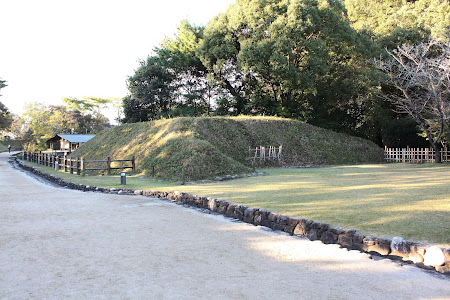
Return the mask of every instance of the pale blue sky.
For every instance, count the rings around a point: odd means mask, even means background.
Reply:
[[[25,102],[41,102],[47,104],[61,104],[61,98],[90,96],[97,97],[123,97],[127,94],[126,80],[138,66],[138,61],[146,58],[165,36],[172,36],[183,18],[197,25],[204,25],[216,15],[226,10],[236,0],[164,0],[160,1],[144,0],[0,0],[0,78],[7,81],[8,87],[2,89],[0,99],[13,113],[21,114]]]

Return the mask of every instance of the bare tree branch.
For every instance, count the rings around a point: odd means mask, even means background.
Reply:
[[[384,72],[387,76],[386,82],[394,87],[398,90],[399,94],[384,94],[383,98],[392,102],[395,106],[397,112],[406,113],[417,122],[426,135],[432,147],[437,150],[442,139],[445,127],[449,126],[450,118],[450,42],[445,42],[430,40],[417,45],[402,45],[391,51],[386,50],[390,57],[388,60],[379,59],[374,61],[377,68]],[[435,160],[438,161],[437,155]]]

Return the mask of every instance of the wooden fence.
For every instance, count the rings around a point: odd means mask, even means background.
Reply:
[[[249,159],[258,160],[256,159],[263,160],[279,160],[281,159],[282,151],[282,145],[278,146],[280,147],[275,147],[271,146],[267,147],[261,146],[254,148],[249,147]]]
[[[134,172],[135,168],[135,157],[133,156],[129,159],[112,159],[109,157],[105,160],[88,160],[82,157],[78,158],[69,157],[65,155],[64,156],[60,156],[48,153],[35,153],[23,152],[23,160],[30,161],[42,165],[55,168],[57,170],[63,170],[72,174],[75,173],[78,175],[83,174],[87,171],[94,170],[106,170],[109,176],[112,170],[132,169]],[[112,164],[113,162],[131,162],[131,166],[127,166],[113,167]],[[104,167],[86,167],[90,164],[104,164]]]
[[[393,162],[416,163],[420,163],[435,162],[435,156],[434,158],[435,151],[431,148],[389,148],[385,147],[384,156],[386,161]],[[447,148],[445,147],[440,151],[441,157],[441,162],[450,162],[450,154]]]

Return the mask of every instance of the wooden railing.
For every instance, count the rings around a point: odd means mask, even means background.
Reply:
[[[280,147],[275,147],[271,146],[267,147],[261,146],[254,148],[249,147],[249,159],[258,160],[256,159],[263,160],[279,160],[281,159],[282,151],[282,145],[278,146]]]
[[[384,156],[386,161],[393,162],[418,163],[435,162],[435,153],[434,149],[430,148],[389,148],[385,147]],[[441,162],[450,162],[450,154],[447,148],[445,147],[440,150],[441,158]]]
[[[129,159],[112,159],[108,156],[106,160],[88,160],[82,157],[81,158],[75,157],[64,156],[60,156],[48,153],[34,152],[36,153],[23,152],[23,160],[33,162],[42,165],[55,168],[57,170],[63,170],[72,174],[76,173],[78,175],[84,175],[86,171],[95,170],[106,170],[109,176],[112,170],[132,169],[134,172],[135,168],[135,157],[133,156]],[[122,166],[111,166],[115,162],[130,162],[132,165]],[[87,168],[88,164],[104,164],[104,167],[88,167]]]

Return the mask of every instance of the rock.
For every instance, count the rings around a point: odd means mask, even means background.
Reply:
[[[283,230],[283,226],[277,223],[272,223],[272,229],[275,231],[281,231]]]
[[[316,229],[320,229],[320,227],[321,223],[317,222],[315,222],[311,224],[311,228]]]
[[[320,229],[323,231],[327,231],[329,228],[329,224],[325,223],[321,223],[320,225]]]
[[[337,227],[334,227],[329,229],[332,233],[339,235],[345,233],[345,230],[342,229]]]
[[[424,250],[414,245],[410,247],[410,252],[408,258],[408,260],[412,261],[414,263],[423,263],[424,259],[423,258]]]
[[[338,237],[337,243],[345,247],[352,247],[353,243],[353,238],[344,234],[340,234]]]
[[[288,225],[282,230],[285,232],[290,233],[288,234],[293,235],[294,227]]]
[[[333,244],[335,243],[337,239],[336,235],[329,231],[324,231],[326,232],[323,232],[320,239],[321,239],[322,243],[327,244]]]
[[[394,237],[391,242],[390,246],[393,255],[399,255],[397,256],[407,257],[409,256],[410,248],[407,242],[401,237]]]
[[[208,207],[210,211],[214,211],[215,212],[219,206],[218,207],[217,199],[212,198],[208,198]]]
[[[445,261],[445,256],[443,251],[440,247],[434,246],[433,246],[426,249],[425,254],[423,257],[424,259],[424,264],[427,266],[440,266],[444,265]]]
[[[363,243],[368,246],[372,246],[375,245],[376,241],[375,242],[375,238],[368,236],[363,239]]]
[[[375,243],[377,244],[368,247],[368,251],[371,252],[371,251],[376,252],[382,255],[389,255],[390,253],[390,244],[380,243]]]
[[[300,221],[300,219],[291,217],[289,217],[288,220],[288,226],[291,226],[289,227],[295,228]]]
[[[450,263],[450,248],[446,248],[448,249],[444,249],[443,251],[445,258],[445,262],[448,263],[446,262]]]
[[[277,219],[276,223],[277,222],[279,224],[283,226],[284,224],[284,226],[288,225],[288,218],[284,216],[278,216]]]
[[[253,224],[256,225],[256,226],[261,225],[262,219],[262,215],[256,215],[253,220]]]
[[[242,209],[242,207],[238,205],[234,210],[234,214],[233,217],[242,221],[243,219],[243,214],[244,216]]]
[[[311,220],[305,219],[301,219],[300,221],[295,228],[293,234],[296,235],[307,235],[307,234],[310,229],[310,225],[314,222]]]
[[[272,212],[271,211],[268,215],[268,217],[269,221],[274,222],[276,222],[278,215]]]
[[[318,229],[317,229],[314,228],[310,229],[306,235],[307,238],[312,241],[317,240],[319,240],[321,235],[320,230]]]
[[[442,266],[437,266],[435,267],[436,271],[437,271],[444,274],[445,275],[450,275],[450,267],[449,265],[446,265]]]
[[[231,205],[228,205],[226,212],[226,216],[229,217],[234,217],[234,211],[236,206],[233,204],[229,204]]]
[[[243,221],[247,223],[253,223],[254,216],[255,210],[256,209],[251,208],[247,208],[246,210],[245,208],[244,214]]]
[[[349,231],[348,229],[345,233],[346,235],[352,237],[356,234],[356,230],[354,229],[350,229]]]
[[[267,219],[261,221],[261,225],[269,228],[272,228],[272,225],[273,223]]]

